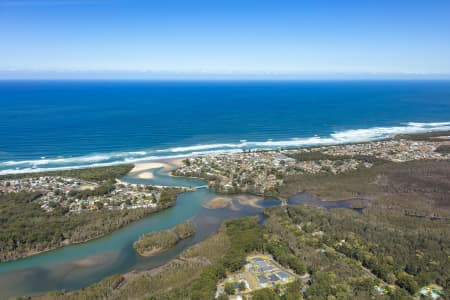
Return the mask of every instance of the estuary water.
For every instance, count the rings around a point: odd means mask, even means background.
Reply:
[[[16,296],[34,295],[53,290],[71,290],[81,288],[114,274],[127,272],[132,270],[147,269],[159,266],[175,257],[188,247],[204,239],[217,231],[222,222],[226,219],[254,215],[262,215],[262,207],[266,207],[280,204],[277,200],[262,200],[259,204],[261,208],[239,205],[238,201],[234,202],[234,208],[208,209],[201,206],[218,195],[206,188],[200,188],[193,192],[184,193],[178,196],[176,206],[149,216],[102,238],[79,244],[69,246],[30,257],[7,263],[0,263],[0,299]],[[196,234],[191,238],[183,241],[168,251],[152,257],[142,257],[136,254],[131,244],[145,233],[167,229],[188,219],[192,220],[196,227]],[[167,170],[160,169],[155,171],[155,178],[145,180],[127,176],[121,179],[133,183],[144,183],[156,185],[189,186],[203,186],[207,183],[200,180],[167,176]]]
[[[263,219],[263,209],[271,206],[280,205],[280,201],[273,199],[262,199],[256,204],[260,207],[249,205],[242,205],[234,199],[233,206],[216,209],[209,209],[202,206],[219,195],[207,188],[199,188],[195,191],[184,193],[179,195],[175,206],[161,212],[153,214],[141,220],[112,233],[104,237],[80,244],[69,246],[26,258],[6,263],[0,263],[0,299],[18,296],[38,295],[53,290],[71,290],[78,289],[99,281],[113,274],[122,274],[132,270],[139,270],[150,269],[161,265],[176,257],[188,247],[203,240],[217,231],[225,219],[249,216],[258,216]],[[194,236],[181,242],[170,250],[152,257],[144,257],[137,255],[133,248],[133,243],[141,236],[146,233],[168,229],[188,219],[192,220],[196,227],[196,232]],[[200,187],[207,183],[201,180],[168,176],[169,170],[161,168],[153,171],[154,177],[150,179],[142,179],[131,176],[124,176],[121,180],[132,183],[173,186]],[[321,206],[327,208],[350,208],[350,202],[346,201],[330,203],[309,197],[305,194],[301,194],[289,199],[288,204],[300,204],[304,203]]]

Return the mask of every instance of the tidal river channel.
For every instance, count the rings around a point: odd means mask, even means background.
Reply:
[[[15,261],[0,264],[0,299],[6,299],[10,297],[19,296],[35,295],[54,290],[71,290],[78,289],[99,281],[104,278],[114,274],[127,272],[132,270],[147,269],[159,266],[174,258],[188,247],[206,238],[216,232],[222,222],[226,219],[254,215],[262,215],[263,208],[275,205],[279,205],[279,201],[272,199],[265,199],[258,202],[259,207],[248,205],[240,205],[238,201],[232,201],[235,205],[217,209],[207,209],[203,205],[218,196],[208,188],[199,188],[195,191],[178,195],[176,206],[154,214],[114,232],[104,237],[81,244],[73,245]],[[142,257],[136,254],[132,245],[142,235],[149,232],[167,229],[190,218],[196,226],[196,234],[191,238],[183,241],[167,252],[151,257]],[[141,179],[127,175],[122,180],[127,182],[157,185],[203,187],[206,183],[200,180],[172,177],[167,175],[167,171],[162,168],[154,171],[154,177],[150,179]],[[290,200],[290,204],[306,202],[319,205],[327,203],[319,200],[310,198],[305,195],[298,195]],[[348,203],[343,202],[338,204],[339,207],[348,207]]]

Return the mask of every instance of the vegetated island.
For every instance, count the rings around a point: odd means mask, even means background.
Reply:
[[[139,255],[144,256],[152,256],[168,250],[173,247],[181,241],[190,237],[195,234],[195,227],[192,221],[188,220],[173,227],[167,230],[162,231],[158,232],[154,232],[146,234],[133,244],[134,248]]]
[[[157,268],[112,276],[79,291],[47,293],[37,299],[78,299],[83,297],[117,299],[137,298],[168,299],[235,299],[237,293],[249,293],[245,285],[219,291],[220,283],[244,271],[247,258],[259,253],[271,255],[276,262],[297,275],[297,280],[282,287],[268,288],[262,285],[248,294],[253,300],[270,299],[280,300],[303,299],[414,299],[430,297],[429,288],[442,299],[450,299],[450,239],[449,230],[450,208],[450,159],[439,154],[441,145],[448,145],[448,133],[403,136],[388,141],[324,147],[309,150],[312,154],[294,155],[295,163],[305,167],[299,173],[288,170],[281,174],[284,182],[274,191],[287,198],[304,191],[331,200],[355,198],[364,200],[365,207],[361,214],[349,209],[325,209],[309,205],[290,205],[265,209],[265,222],[251,217],[225,221],[218,233],[182,252],[179,257]],[[362,151],[372,158],[359,157],[362,163],[371,161],[371,165],[359,167],[337,155],[343,151]],[[256,179],[259,183],[270,184],[266,174]],[[257,278],[261,283],[272,278]],[[220,182],[228,179],[216,175]],[[244,179],[243,175],[229,178]],[[331,166],[324,169],[319,166]]]
[[[133,165],[119,165],[114,166],[23,174],[19,174],[0,176],[0,262],[10,261],[51,250],[71,244],[80,243],[106,235],[126,225],[174,205],[178,194],[187,191],[187,189],[130,184],[117,182],[117,178],[121,177],[133,169]]]

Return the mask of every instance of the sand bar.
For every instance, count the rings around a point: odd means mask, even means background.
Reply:
[[[225,208],[231,204],[232,200],[230,197],[216,197],[204,204],[204,207],[211,209]]]
[[[183,161],[187,158],[179,158],[177,159],[173,159],[168,161],[168,163],[174,167],[180,167],[184,165]]]
[[[169,250],[171,248],[166,249],[166,250],[162,247],[155,247],[150,250],[142,251],[143,252],[138,252],[139,255],[147,257],[153,256],[165,251]]]
[[[261,206],[257,203],[264,198],[256,196],[250,195],[239,195],[235,197],[238,201],[240,205],[250,206],[258,208],[261,208]]]
[[[150,171],[145,171],[140,173],[135,177],[142,179],[153,179],[154,177],[153,173]]]
[[[158,168],[168,168],[170,167],[168,164],[160,162],[147,162],[145,163],[138,163],[134,164],[134,168],[129,172],[132,173],[136,173],[150,170]]]

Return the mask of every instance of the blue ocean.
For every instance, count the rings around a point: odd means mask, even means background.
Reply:
[[[188,155],[240,151],[244,149],[269,149],[308,146],[372,140],[400,133],[409,133],[439,130],[450,130],[450,81],[202,81],[1,81],[0,86],[0,174],[106,165],[179,157]]]

